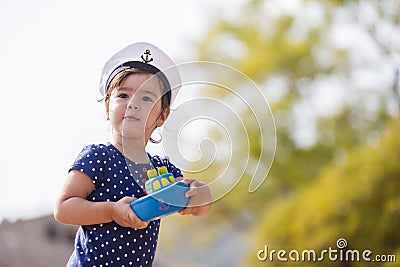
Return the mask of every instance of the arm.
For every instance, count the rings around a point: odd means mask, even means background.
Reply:
[[[191,214],[195,216],[203,216],[208,213],[208,212],[211,207],[212,200],[212,196],[208,185],[202,182],[198,181],[194,179],[183,179],[183,181],[189,184],[190,188],[188,192],[186,192],[186,197],[190,197],[188,207],[178,212],[183,215],[187,215]],[[181,177],[176,180],[182,180]]]
[[[84,225],[106,223],[114,221],[124,227],[141,228],[146,228],[149,222],[142,222],[131,209],[129,205],[136,198],[130,197],[125,197],[117,202],[94,202],[86,200],[87,196],[94,190],[94,185],[91,179],[85,174],[76,170],[70,171],[66,182],[64,185],[60,195],[57,200],[54,209],[54,216],[57,221],[67,224]]]

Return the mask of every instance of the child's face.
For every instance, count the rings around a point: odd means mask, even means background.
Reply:
[[[151,134],[156,127],[162,126],[169,113],[169,109],[162,110],[162,106],[161,102],[162,92],[159,81],[155,78],[148,79],[153,75],[141,74],[131,74],[122,81],[121,85],[113,90],[111,94],[107,112],[108,117],[112,125],[114,132],[125,138],[145,138],[145,144],[149,139]]]

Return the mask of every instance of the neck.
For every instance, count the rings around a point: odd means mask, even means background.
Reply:
[[[113,134],[113,140],[112,144],[126,157],[135,162],[140,163],[149,163],[149,159],[147,153],[145,149],[145,143],[143,139],[139,138],[135,139],[131,139],[123,138],[122,136]]]

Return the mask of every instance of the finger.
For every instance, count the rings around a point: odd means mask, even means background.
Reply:
[[[138,219],[135,213],[133,211],[128,213],[128,218],[132,225],[137,219],[138,221]]]
[[[188,197],[192,197],[196,194],[197,194],[198,191],[200,186],[202,186],[202,183],[201,183],[196,180],[195,180],[190,183],[190,187],[188,191],[186,192],[185,196]]]
[[[129,196],[123,198],[123,200],[124,203],[130,203],[138,199],[134,197],[127,197]]]
[[[147,227],[149,223],[148,221],[143,221],[138,218],[136,214],[132,211],[128,216],[130,221],[130,226],[133,228],[142,229]]]
[[[191,184],[196,180],[193,178],[186,178],[182,180],[184,181],[184,182],[190,185]]]
[[[183,215],[187,215],[191,214],[191,212],[192,208],[186,208],[184,209],[180,211],[179,210],[179,214]]]
[[[139,226],[135,228],[142,229],[143,229],[147,227],[149,223],[148,221],[144,222],[145,221],[140,221]]]
[[[194,194],[195,196],[198,190],[197,187],[193,186],[191,186],[189,190],[185,193],[185,197],[189,198],[194,196]]]

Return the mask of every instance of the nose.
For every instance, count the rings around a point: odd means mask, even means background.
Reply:
[[[128,109],[140,110],[138,109],[140,108],[136,105],[128,105]]]
[[[139,110],[139,105],[135,103],[131,102],[130,102],[127,107],[129,109]]]

